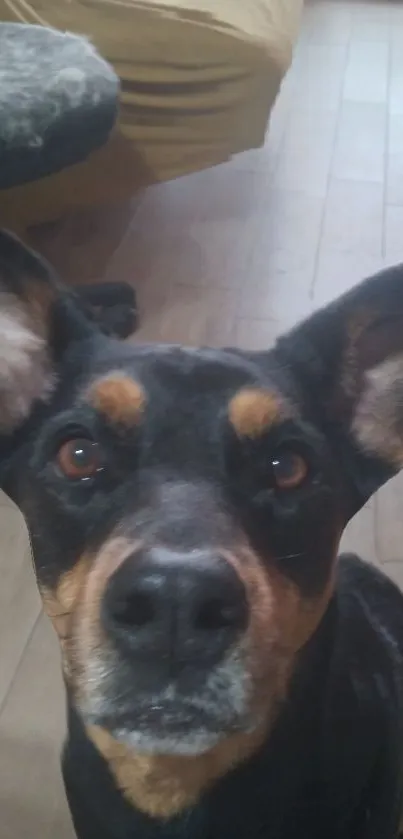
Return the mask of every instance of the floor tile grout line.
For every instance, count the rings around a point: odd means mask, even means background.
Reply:
[[[130,236],[132,235],[139,209],[143,200],[145,191],[144,189],[139,189],[137,193],[133,197],[129,203],[134,206],[130,211],[130,220],[120,240],[109,257],[102,273],[102,279],[108,277],[110,271],[113,271],[113,264],[121,247],[124,247]]]
[[[288,94],[287,112],[281,132],[281,144],[285,139],[292,116],[292,107],[294,103],[296,95],[294,84]],[[243,318],[241,314],[242,295],[244,290],[243,284],[240,284],[236,291],[237,299],[234,309],[233,324],[234,334],[236,329],[236,325],[239,320],[248,320],[248,318]],[[275,175],[278,167],[280,155],[280,143],[279,146],[273,155],[274,159],[268,174],[268,188],[273,187]],[[251,243],[250,253],[248,258],[245,262],[245,276],[247,275],[249,266],[253,258],[253,244]],[[293,57],[289,68],[288,73],[292,72]],[[263,321],[268,320],[267,318],[255,319]],[[270,131],[270,123],[269,121],[268,135]],[[281,96],[281,88],[278,95]],[[264,146],[260,149],[263,151]],[[271,319],[275,322],[274,318]]]
[[[381,244],[381,256],[383,264],[386,260],[387,248],[387,209],[388,187],[389,158],[390,140],[390,102],[391,90],[392,68],[392,31],[390,21],[389,23],[388,46],[387,84],[387,93],[385,109],[385,137],[384,160],[384,175],[383,194]]]
[[[241,282],[236,291],[236,302],[234,307],[233,322],[233,332],[235,338],[237,322],[242,319],[241,313],[240,315],[244,289],[244,287]],[[291,118],[292,105],[295,99],[295,91],[294,86],[288,94],[289,100],[287,106],[287,113],[281,133],[281,143],[284,141]],[[273,156],[274,158],[273,163],[270,167],[268,175],[268,188],[273,185],[275,175],[278,166],[280,153],[278,147]],[[252,250],[254,246],[251,242],[250,252],[248,257],[245,261],[245,280],[248,273],[248,268],[253,258]],[[287,72],[291,74],[293,58]],[[266,138],[270,132],[270,119],[269,117],[268,131]],[[263,153],[264,146],[260,149]],[[281,88],[278,95],[281,96]]]
[[[0,720],[2,714],[5,709],[8,700],[16,681],[21,668],[26,651],[33,637],[39,622],[43,614],[42,609],[38,606],[38,614],[35,619],[28,634],[24,645],[19,657],[15,668],[6,691],[0,704]]]
[[[318,242],[315,251],[315,256],[312,280],[309,289],[309,300],[313,302],[316,289],[320,254],[323,236],[326,213],[326,209],[328,200],[332,175],[332,168],[338,136],[340,120],[344,98],[343,95],[346,73],[351,50],[352,34],[352,21],[351,19],[349,37],[346,46],[346,50],[343,73],[343,79],[340,88],[340,94],[337,111],[337,117],[335,123],[335,128],[330,159],[325,198],[324,200],[319,228]]]

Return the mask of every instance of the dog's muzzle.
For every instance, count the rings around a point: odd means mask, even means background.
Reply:
[[[109,678],[107,713],[102,713],[102,721],[117,737],[145,751],[158,751],[192,753],[209,748],[230,732],[248,727],[245,714],[248,693],[244,665],[240,651],[249,620],[249,609],[244,585],[229,562],[216,552],[196,550],[185,553],[174,552],[162,546],[139,550],[127,558],[109,580],[103,598],[101,613],[102,628],[114,651],[118,665],[114,666],[113,689]]]

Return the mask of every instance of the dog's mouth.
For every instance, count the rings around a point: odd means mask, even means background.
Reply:
[[[153,697],[147,699],[143,699],[126,708],[117,708],[99,716],[93,722],[103,727],[117,740],[131,749],[150,754],[195,755],[208,751],[232,734],[253,731],[257,722],[248,714],[240,714],[229,708],[224,701],[221,708],[197,698],[181,698]]]
[[[102,719],[102,724],[113,737],[131,749],[150,754],[193,755],[208,751],[231,733],[241,729],[240,723],[234,720],[225,724],[221,723],[201,710],[187,704],[183,706],[167,703],[155,703],[138,708],[131,714],[124,714]]]
[[[174,674],[153,666],[137,666],[135,671],[129,662],[114,657],[92,660],[92,666],[87,668],[83,681],[84,690],[76,695],[76,703],[85,723],[106,729],[115,739],[140,752],[159,754],[197,754],[209,750],[232,734],[252,731],[259,722],[253,700],[253,685],[241,651],[237,646],[213,669],[191,667]]]

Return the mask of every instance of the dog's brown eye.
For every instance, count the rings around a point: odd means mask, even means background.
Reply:
[[[63,475],[71,479],[78,480],[83,480],[91,478],[101,469],[101,463],[100,448],[98,444],[89,439],[83,438],[77,438],[65,442],[60,448],[57,454],[57,464]]]
[[[302,456],[295,452],[286,450],[280,452],[272,459],[272,466],[275,484],[277,488],[286,490],[296,488],[301,485],[306,478],[308,473],[308,465]]]

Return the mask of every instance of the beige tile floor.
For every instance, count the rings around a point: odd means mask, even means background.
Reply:
[[[307,5],[293,67],[283,85],[264,148],[243,155],[218,169],[149,190],[137,203],[124,237],[105,274],[133,281],[138,289],[143,322],[137,338],[267,347],[281,329],[383,265],[403,259],[403,2],[318,0]],[[63,729],[63,704],[56,645],[46,621],[41,615],[31,568],[27,537],[18,512],[0,497],[0,569],[0,839],[72,839],[58,772],[58,751]],[[402,480],[397,479],[379,494],[350,526],[344,543],[380,565],[403,587]],[[95,225],[95,241],[86,245],[85,236],[69,252],[69,267],[76,257],[87,264],[98,238],[114,234],[99,230],[110,223],[107,212]]]

